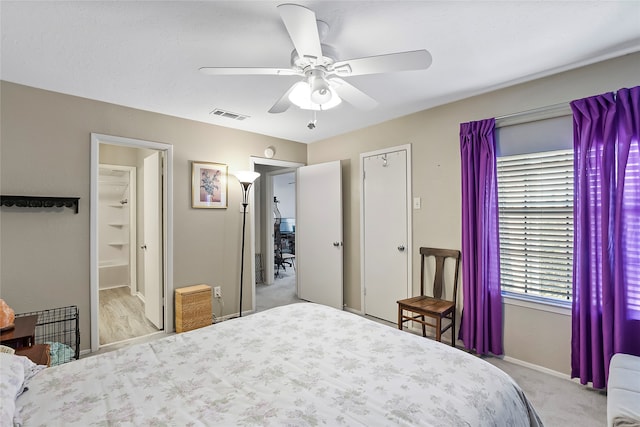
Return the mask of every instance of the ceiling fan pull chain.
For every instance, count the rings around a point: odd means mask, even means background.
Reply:
[[[311,130],[315,129],[317,120],[316,112],[315,110],[311,110],[312,112],[312,116],[307,126],[309,130]]]

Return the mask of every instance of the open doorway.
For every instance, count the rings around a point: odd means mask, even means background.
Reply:
[[[99,325],[100,345],[107,345],[157,332],[161,329],[145,317],[144,288],[138,290],[138,264],[136,254],[137,230],[137,167],[122,165],[101,163],[99,167],[98,192],[98,273]],[[103,158],[108,157],[115,150],[134,160],[137,154],[134,149],[110,146],[102,144]]]
[[[295,231],[296,209],[296,179],[295,168],[302,165],[296,163],[255,158],[254,170],[262,174],[254,189],[254,233],[253,237],[255,253],[254,310],[259,311],[300,301],[297,296],[297,283],[295,249],[296,239]]]
[[[124,342],[137,338],[171,329],[173,325],[168,314],[173,308],[164,303],[167,289],[173,289],[167,272],[173,269],[168,254],[171,250],[171,211],[167,209],[172,188],[167,183],[170,167],[171,149],[163,144],[93,134],[92,139],[91,261],[91,349],[96,352],[100,347]]]

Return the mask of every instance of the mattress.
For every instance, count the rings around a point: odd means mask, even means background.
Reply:
[[[16,416],[23,426],[161,425],[184,426],[290,426],[341,425],[467,426],[541,426],[540,420],[519,386],[507,374],[479,358],[458,349],[336,309],[309,303],[284,306],[188,332],[98,355],[43,370],[27,382],[28,389],[16,399]]]

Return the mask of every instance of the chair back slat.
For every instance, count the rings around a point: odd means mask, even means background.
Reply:
[[[457,298],[458,274],[461,253],[457,250],[442,249],[422,247],[420,248],[421,260],[421,295],[425,295],[425,266],[426,260],[430,257],[435,257],[435,269],[433,287],[433,297],[435,298],[442,299],[442,292],[445,285],[444,280],[445,261],[447,258],[451,258],[455,259],[453,301],[456,302]]]

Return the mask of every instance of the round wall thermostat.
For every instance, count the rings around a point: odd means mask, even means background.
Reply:
[[[265,157],[270,159],[274,157],[275,153],[275,148],[272,146],[270,146],[266,148],[264,152]]]

